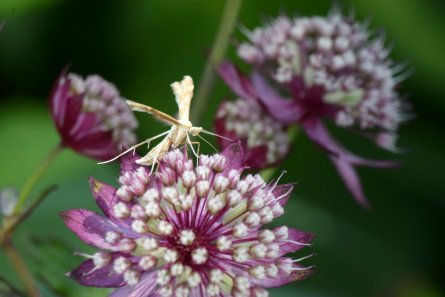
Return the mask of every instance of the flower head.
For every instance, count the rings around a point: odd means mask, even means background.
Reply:
[[[245,61],[253,65],[267,68],[271,78],[291,92],[295,100],[309,113],[333,118],[337,125],[344,127],[357,126],[363,129],[372,128],[395,131],[403,118],[402,103],[396,91],[396,87],[402,76],[397,77],[401,69],[389,57],[389,50],[385,48],[383,35],[373,38],[373,34],[362,24],[349,17],[343,16],[336,10],[326,17],[297,17],[293,19],[283,16],[277,18],[269,24],[246,33],[249,41],[239,44],[238,54]],[[317,98],[308,98],[314,90],[318,90]],[[317,105],[312,102],[304,102],[318,100]]]
[[[312,234],[285,227],[263,230],[262,225],[283,214],[283,208],[292,190],[292,184],[278,185],[278,181],[267,185],[259,175],[242,175],[243,168],[241,163],[244,157],[240,146],[234,143],[220,154],[210,156],[201,155],[197,167],[185,154],[178,150],[171,151],[160,161],[157,173],[150,176],[147,169],[134,163],[135,157],[124,157],[118,190],[91,178],[91,185],[94,197],[106,216],[104,217],[88,210],[72,210],[62,213],[65,222],[83,241],[101,250],[92,256],[84,255],[90,258],[69,275],[81,284],[89,286],[119,288],[110,296],[268,296],[266,288],[279,286],[307,277],[313,268],[303,266],[285,255],[307,246],[313,238]]]
[[[350,152],[343,147],[329,134],[322,121],[331,120],[338,126],[344,128],[354,128],[364,135],[373,139],[378,146],[391,151],[396,151],[397,129],[401,121],[405,119],[403,103],[396,90],[397,85],[403,78],[402,67],[397,66],[388,56],[390,51],[384,47],[383,37],[375,37],[361,24],[349,17],[343,16],[336,10],[326,17],[297,17],[293,19],[283,16],[277,18],[270,23],[246,33],[249,41],[238,44],[238,55],[246,62],[252,65],[254,69],[250,78],[243,76],[230,64],[226,62],[222,64],[219,70],[220,75],[237,95],[244,98],[254,98],[263,105],[271,117],[284,125],[299,124],[311,139],[330,154],[331,159],[349,190],[361,205],[367,205],[360,181],[355,171],[355,166],[392,167],[398,165],[394,162],[366,160]]]
[[[123,147],[127,147],[135,143],[136,139],[134,131],[138,124],[133,114],[130,110],[114,85],[96,75],[89,76],[84,79],[73,73],[63,75],[58,79],[50,97],[50,109],[57,128],[62,139],[62,144],[73,149],[79,153],[100,160],[106,160],[116,155]]]
[[[245,98],[240,98],[235,101],[225,101],[219,106],[215,121],[215,129],[216,133],[225,137],[218,138],[219,145],[223,148],[231,144],[231,140],[240,140],[246,155],[246,165],[252,169],[261,169],[275,165],[283,160],[289,152],[290,146],[287,130],[287,125],[281,123],[272,118],[259,102]]]

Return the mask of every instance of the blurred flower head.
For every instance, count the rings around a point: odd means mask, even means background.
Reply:
[[[257,101],[246,98],[240,98],[235,101],[225,101],[219,106],[215,121],[215,129],[216,133],[226,138],[219,137],[218,140],[220,146],[224,148],[232,142],[228,139],[241,141],[246,157],[245,161],[247,166],[252,169],[261,169],[275,165],[281,162],[289,152],[290,146],[287,130],[287,126],[273,119],[263,107]]]
[[[314,115],[332,118],[340,127],[357,126],[362,129],[372,128],[395,132],[399,124],[403,120],[402,103],[396,90],[397,85],[403,77],[402,67],[396,64],[388,57],[390,51],[385,47],[383,34],[374,34],[363,24],[343,15],[336,8],[326,17],[297,17],[293,19],[283,16],[276,18],[266,25],[245,33],[249,40],[238,45],[238,54],[247,63],[264,68],[262,72],[289,91],[300,108],[305,110],[291,119],[282,120],[300,120],[303,116]]]
[[[268,184],[258,175],[243,175],[242,162],[244,158],[240,144],[232,144],[221,153],[210,156],[201,155],[197,167],[185,154],[178,150],[171,151],[160,161],[157,173],[150,176],[147,168],[136,164],[137,156],[123,157],[118,189],[95,180],[90,181],[93,194],[105,217],[87,210],[72,210],[61,213],[67,226],[85,242],[101,250],[95,255],[83,255],[90,258],[69,274],[82,285],[117,288],[110,297],[141,296],[269,296],[265,288],[276,287],[307,277],[312,271],[312,267],[302,267],[298,262],[304,258],[294,260],[285,256],[308,245],[313,238],[312,234],[283,226],[268,230],[261,226],[284,214],[283,208],[289,197],[293,187],[289,184],[278,185],[278,181]]]
[[[355,166],[390,167],[397,166],[395,162],[366,160],[350,152],[343,147],[332,137],[323,124],[322,120],[331,120],[338,126],[344,128],[354,128],[367,137],[371,138],[378,146],[391,151],[398,151],[395,144],[399,124],[404,118],[404,105],[396,90],[397,85],[404,77],[403,68],[388,58],[389,50],[385,48],[382,35],[372,34],[365,26],[348,17],[341,15],[338,10],[334,10],[326,17],[297,17],[293,19],[281,16],[261,27],[245,32],[249,41],[238,44],[238,55],[246,62],[254,67],[250,78],[243,75],[227,62],[220,66],[219,73],[234,93],[243,98],[250,98],[259,102],[273,119],[284,125],[299,124],[311,139],[330,154],[331,159],[348,189],[362,206],[367,204]]]
[[[70,73],[61,75],[57,81],[50,97],[50,107],[53,118],[62,140],[62,145],[69,147],[81,154],[95,159],[104,160],[112,158],[120,152],[122,148],[130,146],[136,142],[134,130],[138,125],[134,116],[114,85],[97,75],[90,75],[84,79],[76,74]]]

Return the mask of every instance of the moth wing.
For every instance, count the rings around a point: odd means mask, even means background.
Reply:
[[[149,106],[129,100],[125,100],[128,105],[133,111],[144,112],[148,113],[152,115],[158,120],[167,124],[174,125],[182,126],[182,124],[175,118],[163,112]]]
[[[180,82],[175,82],[171,84],[171,87],[175,96],[176,102],[178,106],[179,111],[178,118],[182,120],[189,121],[189,116],[191,100],[193,96],[194,84],[192,78],[189,76],[185,76]]]
[[[164,155],[168,153],[169,150],[171,145],[171,141],[168,136],[165,138],[148,152],[146,155],[136,161],[137,164],[146,165],[146,166],[155,165],[159,160],[163,158]]]

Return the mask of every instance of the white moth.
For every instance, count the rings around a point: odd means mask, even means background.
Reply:
[[[201,127],[194,127],[189,118],[190,112],[190,106],[194,88],[193,79],[189,76],[184,76],[183,81],[171,83],[171,85],[179,111],[177,119],[163,112],[149,106],[128,100],[126,102],[133,111],[145,112],[151,114],[157,119],[164,123],[171,125],[170,130],[148,139],[131,147],[119,155],[112,159],[98,164],[102,164],[114,161],[123,155],[131,151],[144,144],[148,144],[155,139],[165,136],[161,142],[154,147],[143,157],[135,161],[137,164],[152,166],[152,173],[155,164],[172,148],[176,148],[181,145],[189,144],[195,156],[198,156],[192,145],[195,143],[190,141],[190,135],[202,138],[198,135],[202,132],[211,135],[223,137],[205,130]]]

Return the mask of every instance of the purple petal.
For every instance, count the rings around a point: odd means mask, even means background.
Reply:
[[[390,168],[398,166],[398,163],[393,161],[368,160],[353,154],[344,148],[335,140],[332,137],[322,123],[320,119],[312,117],[305,120],[302,124],[309,138],[331,154],[342,158],[355,165],[384,168]]]
[[[359,177],[355,171],[354,166],[365,166],[383,168],[390,168],[398,166],[398,162],[390,161],[368,160],[355,155],[345,149],[334,140],[319,119],[311,118],[303,122],[303,126],[309,138],[331,154],[331,159],[335,166],[340,176],[348,189],[359,203],[365,207],[369,206],[366,200]]]
[[[65,115],[69,89],[70,89],[70,81],[66,77],[66,70],[64,70],[56,81],[51,92],[49,101],[50,107],[51,112],[57,127],[60,130],[63,124],[64,117]]]
[[[112,135],[112,131],[101,131],[89,135],[80,140],[74,140],[69,143],[70,147],[81,154],[83,154],[95,159],[102,160],[106,160],[110,159],[114,157],[118,154],[117,145],[113,142]]]
[[[329,134],[319,119],[312,119],[311,121],[307,121],[304,125],[307,135],[315,142],[331,154],[331,159],[336,167],[339,174],[348,189],[359,203],[364,206],[368,206],[359,178],[349,160],[350,156],[347,151],[340,146]]]
[[[253,71],[251,75],[251,79],[252,85],[256,92],[256,94],[258,94],[261,96],[268,98],[280,98],[284,100],[285,99],[281,97],[275,89],[273,89],[263,76],[257,71]]]
[[[61,213],[61,216],[64,220],[66,225],[83,241],[87,244],[99,248],[113,251],[117,251],[119,250],[118,246],[112,245],[108,243],[104,239],[108,231],[122,232],[126,231],[120,228],[107,219],[92,211],[80,209],[70,210]]]
[[[95,114],[90,112],[82,112],[78,117],[76,122],[71,128],[69,132],[69,136],[70,135],[77,140],[78,140],[92,133],[94,128],[94,127],[98,120]]]
[[[381,160],[369,160],[349,153],[349,154],[345,155],[349,163],[360,166],[374,167],[377,168],[394,168],[400,166],[399,162],[395,161]]]
[[[106,216],[110,217],[114,217],[112,210],[113,206],[115,202],[115,195],[116,189],[110,185],[101,182],[97,180],[90,176],[89,181],[90,185],[93,196],[95,198],[96,202]]]
[[[298,122],[305,114],[306,110],[299,106],[295,100],[288,99],[280,97],[278,94],[259,73],[255,72],[252,75],[252,83],[259,100],[266,108],[273,117],[279,121],[286,124]]]
[[[157,270],[152,272],[144,274],[141,278],[140,282],[133,286],[125,286],[118,289],[108,296],[110,297],[153,297],[158,296],[157,292],[157,284],[156,280],[157,276]]]
[[[246,153],[245,162],[246,166],[250,169],[256,170],[257,169],[263,169],[269,167],[271,167],[275,164],[268,164],[267,161],[267,155],[268,149],[266,145],[259,146],[251,148],[247,148],[246,140],[244,140],[243,142],[242,140],[243,147]]]
[[[227,174],[229,172],[233,169],[237,170],[244,166],[243,165],[245,161],[245,157],[244,152],[242,146],[240,142],[234,142],[226,147],[221,153],[226,159],[226,165],[223,173]]]
[[[135,171],[140,167],[142,166],[138,164],[135,161],[141,158],[137,153],[134,153],[130,152],[124,155],[120,158],[121,174],[123,174],[126,172],[131,171],[129,172]]]
[[[279,199],[279,204],[282,206],[284,206],[288,201],[293,189],[294,185],[295,184],[283,184],[275,186],[274,191],[273,189],[272,193],[277,199]]]
[[[256,96],[255,91],[252,86],[250,80],[239,71],[234,65],[227,61],[223,61],[218,67],[217,71],[220,76],[235,94],[242,98],[247,99],[251,99],[255,100]]]
[[[86,286],[100,287],[113,288],[123,286],[125,283],[122,276],[113,272],[113,266],[112,262],[105,266],[100,269],[95,270],[95,266],[92,260],[87,260],[67,275],[72,278],[76,280],[80,284]],[[123,255],[114,252],[111,256],[112,261],[116,258]]]
[[[384,131],[386,132],[379,132],[375,134],[371,133],[370,132],[367,136],[365,133],[365,137],[366,136],[373,140],[376,145],[381,148],[388,151],[395,153],[402,153],[406,151],[406,149],[400,148],[396,146],[396,144],[398,136],[395,132],[388,132]]]
[[[339,174],[347,188],[355,198],[359,204],[369,209],[369,205],[365,197],[361,184],[360,180],[353,166],[347,161],[343,158],[339,157],[331,156],[331,160],[332,160]]]
[[[308,245],[315,237],[315,234],[291,228],[288,228],[288,241],[282,241],[278,244],[280,244],[279,256],[281,256],[285,255],[289,253],[292,253],[301,249]]]
[[[339,146],[335,140],[331,137],[326,129],[318,118],[313,117],[305,120],[302,124],[306,133],[310,139],[320,146],[322,148],[326,150],[330,153],[336,155],[343,154],[341,153],[345,150]]]
[[[74,95],[66,94],[67,97],[66,102],[66,108],[62,124],[62,130],[61,128],[62,137],[67,138],[65,137],[70,137],[70,131],[77,121],[82,111],[83,100],[81,95]]]
[[[265,288],[273,288],[282,286],[295,281],[302,280],[308,277],[314,272],[314,268],[310,267],[304,267],[296,263],[295,262],[292,266],[293,269],[301,269],[293,271],[288,275],[282,272],[275,278],[271,278],[267,277],[260,280],[252,278],[252,284]]]

